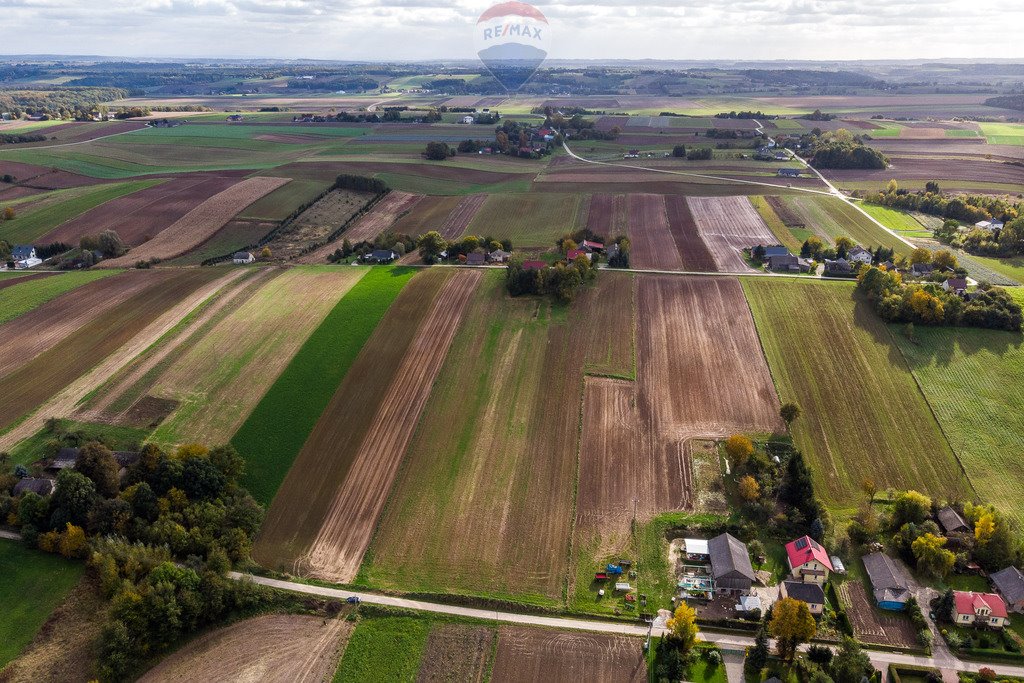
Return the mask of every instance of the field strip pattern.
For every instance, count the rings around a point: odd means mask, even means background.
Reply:
[[[254,177],[242,181],[220,192],[199,204],[152,239],[123,256],[103,262],[104,267],[128,266],[140,260],[155,259],[169,259],[182,254],[209,239],[235,215],[260,198],[291,181],[285,178]]]
[[[751,268],[744,260],[742,250],[758,244],[772,244],[777,241],[771,230],[745,196],[728,197],[688,197],[687,201],[695,219],[698,230],[712,254],[720,272],[750,272]]]
[[[406,355],[357,454],[343,486],[339,491],[319,534],[306,555],[314,576],[348,583],[355,577],[402,458],[456,332],[463,313],[481,277],[480,272],[458,273],[451,278],[439,294]],[[362,523],[349,526],[354,521]]]
[[[682,270],[683,262],[670,229],[664,195],[648,194],[629,194],[627,198],[627,213],[629,217],[628,234],[632,247],[632,266],[640,268],[666,270]]]
[[[152,288],[126,303],[124,312],[115,311],[102,315],[40,357],[10,377],[16,377],[21,374],[37,378],[31,387],[30,404],[41,407],[0,437],[0,449],[6,450],[37,432],[49,417],[63,417],[71,414],[78,403],[94,388],[102,384],[127,363],[174,327],[185,316],[218,289],[241,275],[238,271],[229,272],[207,269],[202,271],[178,272],[172,280],[157,283]],[[15,414],[7,403],[9,397],[4,396],[3,409]]]
[[[244,620],[202,635],[170,655],[137,680],[146,683],[189,683],[196,681],[270,681],[277,683],[319,683],[333,676],[340,650],[353,630],[353,624],[341,618],[325,619],[318,616],[269,614]]]
[[[362,216],[342,235],[353,244],[363,241],[371,241],[390,227],[404,213],[412,210],[421,199],[420,195],[397,191],[392,191],[374,206],[372,210]]]
[[[693,214],[685,197],[680,195],[670,195],[665,197],[669,229],[675,242],[676,248],[681,259],[683,270],[715,272],[717,267],[713,256],[699,233]]]
[[[503,625],[498,630],[498,647],[491,680],[495,683],[548,680],[553,681],[627,681],[633,683],[642,683],[648,680],[647,662],[639,640],[625,636],[568,632],[517,626]]]
[[[454,240],[463,234],[476,214],[487,200],[488,194],[474,194],[463,198],[441,225],[440,231],[445,240]]]

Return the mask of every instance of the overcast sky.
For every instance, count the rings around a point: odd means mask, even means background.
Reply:
[[[613,0],[560,0],[557,4],[535,3],[551,22],[554,58],[622,59],[858,59],[1024,57],[1024,0],[657,0],[642,4],[622,4]],[[481,12],[494,3],[465,0],[0,0],[0,52],[5,54],[44,53],[148,57],[257,57],[383,60],[473,58],[472,28]]]

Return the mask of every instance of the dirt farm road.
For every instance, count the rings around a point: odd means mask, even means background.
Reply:
[[[288,591],[337,599],[345,599],[354,596],[365,603],[472,618],[495,622],[639,637],[647,637],[648,629],[646,625],[568,617],[555,617],[464,607],[377,594],[352,591],[293,582],[234,572],[230,572],[229,577],[236,580],[250,580],[257,584]],[[1024,666],[1012,666],[998,663],[966,662],[949,655],[939,659],[893,652],[865,649],[876,667],[895,663],[976,672],[982,667],[991,667],[1001,675],[1024,676]],[[700,637],[726,651],[741,651],[753,645],[753,638],[749,636],[701,631]],[[659,636],[665,633],[665,629],[655,627],[652,634]]]

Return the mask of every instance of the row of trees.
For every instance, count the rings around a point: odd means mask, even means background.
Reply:
[[[673,147],[672,156],[676,158],[684,158],[688,160],[710,160],[713,155],[711,147],[692,147],[688,150],[685,146],[680,144]]]
[[[811,163],[816,167],[822,169],[885,169],[888,165],[888,160],[882,153],[865,145],[862,140],[845,129],[839,129],[810,136],[807,142],[811,151]]]
[[[924,191],[910,191],[899,187],[898,182],[894,179],[889,181],[885,189],[869,195],[864,199],[871,203],[907,211],[916,211],[973,225],[977,222],[994,218],[1008,223],[1024,215],[1024,201],[1012,202],[1008,197],[993,195],[976,195],[966,194],[948,195],[943,193],[937,181],[927,181]]]
[[[974,327],[1015,331],[1020,331],[1024,320],[1021,307],[1004,289],[983,285],[966,300],[954,293],[945,291],[935,283],[903,283],[900,274],[875,267],[863,268],[858,276],[858,289],[865,294],[877,313],[886,321],[918,324]]]
[[[18,144],[44,141],[47,139],[45,135],[28,133],[30,134],[0,134],[0,145],[7,144]]]

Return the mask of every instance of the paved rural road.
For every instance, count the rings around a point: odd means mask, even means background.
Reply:
[[[365,603],[459,616],[497,622],[640,637],[647,636],[648,627],[639,623],[628,623],[564,617],[552,617],[464,607],[369,593],[357,592],[274,579],[235,572],[228,575],[235,580],[251,580],[255,583],[283,590],[338,599],[355,596]],[[995,663],[983,663],[965,662],[949,655],[940,660],[930,657],[883,651],[869,650],[871,660],[877,664],[910,664],[977,672],[980,667],[987,666],[1004,675],[1024,676],[1024,666],[1013,666]],[[739,651],[753,645],[753,638],[745,635],[701,632],[702,639],[716,644],[724,650]],[[665,633],[664,628],[655,628],[652,633],[659,636]]]

